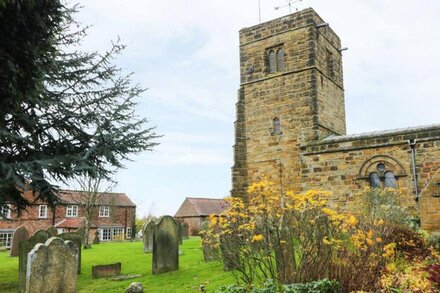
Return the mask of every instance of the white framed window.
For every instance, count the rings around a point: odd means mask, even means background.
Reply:
[[[47,218],[47,205],[39,205],[39,218]]]
[[[100,206],[99,209],[99,217],[109,217],[110,211],[110,210],[109,206]]]
[[[3,206],[0,206],[0,218],[3,217],[9,219],[11,218],[11,212],[12,206],[9,204],[7,204]]]
[[[13,235],[13,231],[0,231],[0,247],[12,248],[11,247],[12,239]]]
[[[126,230],[126,237],[127,239],[131,239],[132,237],[132,229],[131,227],[127,227]]]
[[[58,235],[59,234],[63,234],[64,233],[64,229],[62,228],[57,228]]]
[[[78,215],[78,206],[76,205],[68,205],[66,208],[66,217],[77,217]]]
[[[124,238],[124,228],[114,228],[113,231],[112,236],[112,240],[123,240]]]
[[[111,239],[111,229],[109,228],[100,228],[98,229],[99,233],[99,239],[102,241],[110,241]]]

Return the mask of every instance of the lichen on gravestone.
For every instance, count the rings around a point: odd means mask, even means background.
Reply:
[[[57,237],[50,237],[44,244],[40,243],[36,244],[34,248],[29,252],[26,267],[26,293],[56,292],[59,293],[73,293],[77,291],[76,289],[78,256],[78,250],[76,245],[71,241],[66,241]]]

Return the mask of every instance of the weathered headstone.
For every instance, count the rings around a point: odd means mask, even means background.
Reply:
[[[178,258],[179,236],[179,229],[178,224],[173,217],[169,216],[162,216],[159,220],[155,226],[154,232],[153,243],[153,274],[157,274],[175,270],[179,269],[178,268],[179,262]]]
[[[19,256],[19,243],[24,240],[26,240],[29,238],[29,234],[26,228],[22,226],[21,226],[15,230],[13,235],[11,248],[10,252],[10,256],[12,257],[16,257]]]
[[[78,253],[77,246],[71,241],[66,241],[57,237],[52,237],[43,244],[39,243],[29,252],[28,257],[26,275],[26,293],[56,292],[59,293],[73,293],[77,291],[76,288],[77,274],[76,270],[78,261]]]
[[[189,227],[187,223],[186,222],[182,222],[181,225],[181,231],[182,239],[184,240],[189,239]]]
[[[58,231],[54,226],[50,226],[47,230],[47,231],[50,235],[50,237],[56,237],[58,235]]]
[[[92,266],[92,278],[106,277],[119,276],[121,272],[121,263],[119,262],[114,264],[102,265]]]
[[[95,236],[93,240],[93,244],[100,244],[99,233],[97,230],[95,233]]]
[[[63,233],[58,235],[58,237],[63,239],[64,240],[69,240],[73,242],[74,242],[78,249],[78,264],[77,273],[80,274],[81,272],[81,254],[82,256],[81,250],[83,242],[83,237],[81,233],[75,232],[71,232],[73,233]]]
[[[153,248],[153,239],[155,226],[155,222],[152,220],[145,224],[144,225],[142,228],[142,235],[143,239],[144,253],[148,252],[152,252]]]
[[[27,240],[21,241],[19,244],[19,287],[21,291],[24,291],[26,287],[26,269],[28,254],[35,246],[36,244],[41,243],[45,243],[50,237],[49,233],[44,230],[38,230]]]
[[[81,228],[83,227],[80,228],[79,227],[75,233],[77,233],[82,236],[82,244],[85,244],[85,228]]]
[[[179,221],[175,219],[176,222],[178,227],[178,237],[179,245],[182,245],[183,244],[182,235],[182,231],[181,222],[179,222]],[[179,253],[180,255],[180,250]]]

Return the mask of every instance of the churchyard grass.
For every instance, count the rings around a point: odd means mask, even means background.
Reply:
[[[78,277],[78,286],[79,292],[123,292],[131,282],[142,282],[146,292],[199,292],[200,285],[204,285],[208,292],[218,288],[223,285],[234,283],[234,279],[231,273],[223,271],[223,266],[221,262],[204,262],[199,237],[192,237],[188,240],[184,240],[180,249],[183,253],[179,258],[179,270],[173,272],[156,275],[152,275],[152,253],[143,254],[142,241],[132,242],[124,242],[102,243],[98,245],[93,245],[92,249],[82,250],[82,268],[81,273]],[[10,257],[9,252],[1,251],[0,256],[0,293],[17,292],[18,286],[18,257]],[[135,274],[141,274],[143,277],[121,281],[110,281],[106,278],[96,279],[91,279],[91,269],[92,265],[115,263],[122,262],[122,275]]]

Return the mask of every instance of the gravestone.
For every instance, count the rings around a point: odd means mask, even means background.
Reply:
[[[92,278],[106,277],[119,276],[121,272],[121,263],[119,262],[114,264],[102,265],[92,266]]]
[[[100,244],[99,233],[97,230],[95,233],[95,236],[93,240],[93,244]]]
[[[202,248],[204,259],[206,262],[220,259],[220,251],[218,248],[214,248],[209,245],[208,245],[203,241],[205,236],[204,235],[206,234],[202,233],[201,232],[202,240]],[[201,224],[201,231],[207,231],[209,228],[209,222],[206,221]]]
[[[155,222],[152,220],[145,224],[144,225],[142,228],[142,233],[144,249],[144,253],[153,251],[153,239],[155,226]]]
[[[11,257],[15,257],[19,256],[19,243],[24,240],[26,240],[29,238],[29,234],[27,230],[24,226],[21,226],[15,230],[13,235],[11,247],[10,254]]]
[[[45,243],[50,237],[49,233],[44,230],[37,230],[28,240],[24,240],[19,243],[19,287],[21,291],[24,291],[26,287],[26,268],[27,264],[28,254],[35,246],[36,244],[41,243]]]
[[[186,222],[182,222],[181,225],[181,231],[182,239],[184,240],[189,239],[189,227],[187,223]]]
[[[82,244],[85,244],[85,237],[86,233],[85,232],[85,228],[81,227],[82,228],[78,228],[75,233],[77,233],[82,236]]]
[[[153,243],[153,274],[157,274],[175,270],[179,269],[178,268],[179,262],[178,258],[179,236],[179,226],[173,217],[169,216],[162,216],[159,220],[155,226],[154,232]]]
[[[178,227],[178,237],[179,245],[182,245],[183,244],[182,235],[182,231],[181,222],[180,222],[175,219],[176,222]],[[179,253],[180,255],[180,250]]]
[[[73,293],[77,291],[76,288],[77,274],[76,270],[78,263],[78,253],[77,246],[71,241],[66,241],[57,237],[52,237],[43,244],[39,243],[29,252],[26,273],[26,293],[56,292],[59,293]]]
[[[71,232],[73,233],[63,233],[58,235],[58,237],[64,240],[69,240],[73,242],[74,242],[78,249],[78,264],[77,273],[80,274],[81,272],[81,254],[82,256],[81,250],[83,242],[83,237],[81,233],[75,232]]]
[[[47,231],[50,235],[50,237],[56,237],[58,235],[58,231],[57,230],[54,226],[50,226],[47,230]]]

